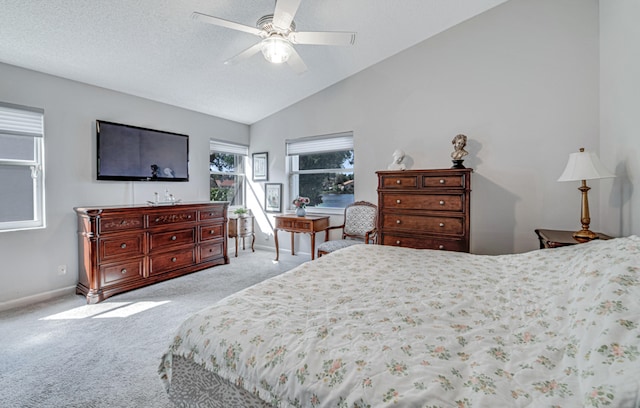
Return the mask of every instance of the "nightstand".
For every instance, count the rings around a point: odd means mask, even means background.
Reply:
[[[547,248],[554,248],[579,244],[579,242],[572,237],[573,231],[554,230],[542,229],[536,229],[535,232],[537,234],[540,244],[540,249]],[[598,238],[606,240],[614,238],[598,232]]]
[[[254,217],[250,215],[240,217],[229,217],[228,238],[235,238],[235,257],[239,256],[238,255],[238,238],[242,238],[242,249],[245,250],[245,237],[252,237],[251,248],[253,253],[255,252],[254,247],[255,240],[254,225]]]

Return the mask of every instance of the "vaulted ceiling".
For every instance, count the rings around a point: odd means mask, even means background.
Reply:
[[[270,64],[259,53],[235,65],[227,65],[223,63],[261,39],[248,33],[192,20],[191,14],[195,11],[251,26],[263,15],[274,13],[274,0],[48,0],[0,0],[0,62],[18,66],[134,95],[247,124],[251,124],[457,24],[506,1],[502,0],[302,0],[294,19],[298,31],[349,31],[357,33],[355,44],[350,46],[294,45],[296,49],[309,70],[300,76],[285,64]]]

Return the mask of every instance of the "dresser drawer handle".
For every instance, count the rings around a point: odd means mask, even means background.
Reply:
[[[123,225],[127,224],[126,223],[126,220],[121,220],[120,224]]]
[[[125,269],[124,267],[121,271],[121,275],[122,273],[123,275],[127,273],[126,267]]]
[[[172,257],[171,260],[171,262],[176,262],[177,260],[177,258],[176,257]]]
[[[187,219],[191,219],[192,217],[193,216],[189,215],[188,214]]]
[[[175,241],[177,238],[175,235],[173,237],[172,235],[170,239],[173,241]]]
[[[445,180],[444,179],[440,179],[439,182],[441,184],[445,184]]]
[[[400,245],[401,241],[399,240],[397,240],[396,243],[396,245]]]
[[[125,249],[127,247],[126,243],[123,243],[119,246],[123,249]]]
[[[396,180],[396,184],[401,184],[401,180]]]
[[[438,249],[443,250],[445,248],[444,245],[440,245],[439,244]]]
[[[441,205],[441,206],[445,204],[445,203],[442,199],[440,202],[439,200],[439,205]]]
[[[446,225],[444,223],[440,223],[439,225],[440,227],[444,227]]]
[[[401,220],[397,220],[396,222],[397,224],[401,224]]]
[[[156,223],[160,221],[160,218],[156,218],[155,221]]]
[[[210,230],[210,235],[211,235],[215,234],[215,230]]]
[[[397,204],[400,204],[401,202],[400,198],[399,200],[398,198],[396,201]]]
[[[213,250],[212,248],[209,248],[209,251],[210,253],[214,251]]]

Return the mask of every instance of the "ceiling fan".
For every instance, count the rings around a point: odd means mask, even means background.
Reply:
[[[277,0],[274,13],[263,16],[258,20],[255,27],[249,26],[198,12],[192,13],[192,19],[252,34],[263,39],[225,62],[225,64],[234,64],[248,58],[261,51],[266,60],[273,63],[287,63],[296,73],[301,74],[307,71],[307,67],[293,46],[294,44],[311,45],[354,45],[356,33],[350,32],[308,32],[296,31],[296,26],[293,20],[302,0]]]

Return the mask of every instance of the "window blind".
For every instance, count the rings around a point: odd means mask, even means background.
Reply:
[[[0,132],[6,134],[17,136],[39,137],[43,137],[44,131],[43,119],[44,117],[44,111],[39,109],[26,107],[4,103],[0,103]]]
[[[239,155],[248,156],[248,146],[220,141],[214,140],[210,140],[210,150],[213,151],[222,153],[235,154]]]
[[[340,151],[353,149],[353,132],[346,132],[343,133],[328,135],[286,140],[286,155],[295,155],[316,153]]]

